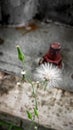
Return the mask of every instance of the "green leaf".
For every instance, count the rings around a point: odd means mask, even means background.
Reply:
[[[33,117],[31,112],[27,111],[28,118],[32,120]]]
[[[15,46],[17,47],[18,57],[19,60],[23,62],[24,62],[25,58],[24,54],[19,45]]]
[[[34,108],[34,112],[35,116],[39,117],[37,116],[40,114],[38,113],[38,109]]]

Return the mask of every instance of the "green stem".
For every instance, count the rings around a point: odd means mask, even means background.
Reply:
[[[35,98],[35,93],[33,83],[32,85],[32,93]]]
[[[33,84],[32,83],[32,87],[33,93],[32,91],[35,103],[35,108],[38,109],[37,100],[36,94],[34,88]]]
[[[11,130],[13,126],[13,125],[12,123],[8,129],[9,130]]]
[[[34,119],[30,121],[32,121],[30,126],[29,129],[30,130],[31,130],[31,129],[35,122],[34,123],[35,118],[32,118]]]
[[[37,99],[35,96],[35,107],[38,111],[38,106]]]
[[[25,62],[24,61],[22,62],[23,66],[23,70],[25,70]]]

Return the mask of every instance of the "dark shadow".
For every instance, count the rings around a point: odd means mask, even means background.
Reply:
[[[8,129],[12,124],[12,128],[10,130],[35,130],[34,127],[35,125],[39,128],[36,130],[56,130],[52,128],[47,128],[41,125],[36,124],[34,125],[32,125],[31,129],[30,128],[30,127],[32,123],[31,121],[24,119],[14,116],[11,115],[7,113],[2,113],[1,111],[0,116],[0,130],[8,130]]]

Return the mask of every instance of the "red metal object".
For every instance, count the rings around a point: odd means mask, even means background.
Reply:
[[[57,42],[53,43],[50,45],[50,48],[47,54],[43,56],[43,60],[42,63],[47,62],[51,63],[59,67],[60,69],[62,66],[62,62],[61,49],[61,44]]]

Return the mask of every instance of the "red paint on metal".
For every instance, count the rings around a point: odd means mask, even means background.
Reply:
[[[60,69],[62,66],[62,62],[61,49],[61,44],[57,42],[54,43],[53,42],[50,46],[50,48],[48,52],[48,53],[43,56],[43,60],[42,63],[47,62],[51,63],[59,67]]]

